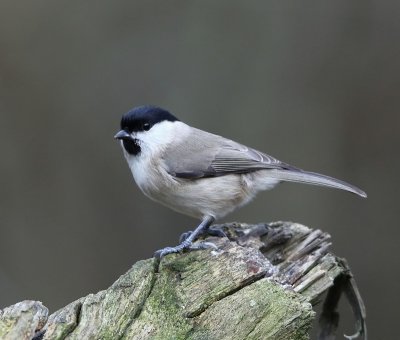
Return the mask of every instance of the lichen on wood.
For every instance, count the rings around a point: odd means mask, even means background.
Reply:
[[[218,246],[218,250],[200,250],[165,256],[160,263],[154,258],[137,262],[108,289],[82,298],[48,316],[48,311],[40,302],[24,301],[0,311],[0,339],[203,339],[307,339],[315,314],[312,307],[320,301],[324,293],[329,291],[320,320],[319,339],[334,339],[338,318],[336,310],[341,293],[345,293],[353,308],[357,325],[356,334],[366,340],[365,310],[356,286],[346,262],[328,252],[330,235],[295,223],[277,222],[276,223],[252,225],[232,223],[212,227],[223,231],[228,236],[221,238],[209,237],[206,241],[213,242]]]

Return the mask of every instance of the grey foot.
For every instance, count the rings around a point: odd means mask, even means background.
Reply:
[[[215,217],[207,214],[197,228],[191,233],[185,235],[185,239],[176,247],[168,247],[155,252],[154,256],[159,259],[169,254],[173,253],[177,253],[182,251],[186,249],[204,249],[212,247],[212,248],[217,249],[217,248],[214,244],[207,242],[200,242],[199,244],[193,245],[193,242],[205,231],[209,228],[211,224],[215,221]]]
[[[210,242],[199,242],[195,244],[191,243],[188,243],[184,241],[185,242],[183,242],[177,246],[173,247],[167,247],[159,250],[154,253],[154,257],[160,259],[165,256],[169,254],[178,253],[182,252],[185,250],[194,250],[209,249],[211,248],[218,251],[218,247],[214,244]]]
[[[227,237],[227,235],[220,229],[215,229],[210,227],[202,232],[198,237],[214,236],[217,237]],[[193,232],[192,231],[188,231],[180,235],[179,240],[180,243],[184,242]]]

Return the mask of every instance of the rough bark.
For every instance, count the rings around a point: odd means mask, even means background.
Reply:
[[[153,258],[137,262],[108,289],[82,298],[48,316],[48,309],[36,301],[23,301],[0,311],[0,339],[254,339],[307,339],[315,314],[312,307],[318,303],[324,293],[328,292],[320,319],[319,339],[334,339],[339,317],[336,310],[342,291],[346,294],[353,309],[356,322],[356,335],[366,340],[365,308],[346,262],[328,252],[330,235],[319,230],[313,230],[296,223],[279,222],[268,224],[249,225],[234,223],[213,227],[224,231],[227,236],[222,238],[210,237],[206,239],[218,245],[219,251],[203,250],[165,256],[160,263]]]

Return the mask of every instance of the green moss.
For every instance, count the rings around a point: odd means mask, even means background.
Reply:
[[[0,324],[0,339],[5,339],[6,336],[9,332],[14,326],[16,322],[10,319],[1,319]]]
[[[180,273],[187,271],[188,269],[193,270],[194,266],[196,266],[196,263],[199,263],[199,255],[201,254],[194,252],[190,252],[183,255],[171,255],[163,260],[160,266],[160,271],[161,271],[165,268],[172,271]]]
[[[193,340],[222,339],[308,339],[308,332],[314,314],[309,303],[298,294],[284,289],[279,285],[265,278],[246,285],[241,289],[236,278],[232,281],[232,268],[220,258],[219,261],[212,261],[206,251],[177,256],[173,255],[162,261],[156,281],[139,317],[135,319],[124,336],[124,339],[189,339]],[[246,274],[245,267],[243,272],[236,266],[234,273]],[[196,311],[195,317],[188,317],[188,312]],[[286,326],[281,328],[282,322],[287,322]],[[236,257],[234,263],[240,263]]]
[[[192,327],[189,321],[182,317],[184,307],[181,299],[177,291],[179,284],[179,275],[176,271],[176,267],[172,270],[167,266],[163,266],[158,274],[151,293],[147,299],[139,316],[134,321],[129,328],[124,337],[126,339],[136,338],[141,339],[185,339],[187,333]]]
[[[194,320],[196,325],[188,338],[192,340],[209,339],[303,339],[308,339],[308,331],[314,315],[310,305],[298,295],[266,279],[262,279],[211,305],[208,309]],[[286,322],[286,326],[282,328],[282,322]]]

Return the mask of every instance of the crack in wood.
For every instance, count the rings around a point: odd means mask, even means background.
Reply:
[[[193,312],[187,314],[185,315],[189,318],[194,318],[199,316],[215,303],[220,301],[227,297],[228,297],[238,292],[242,289],[264,278],[266,273],[267,272],[261,272],[261,273],[253,276],[247,280],[243,281],[243,282],[233,289],[220,295],[221,296],[215,296],[215,298],[212,302],[197,310]]]

